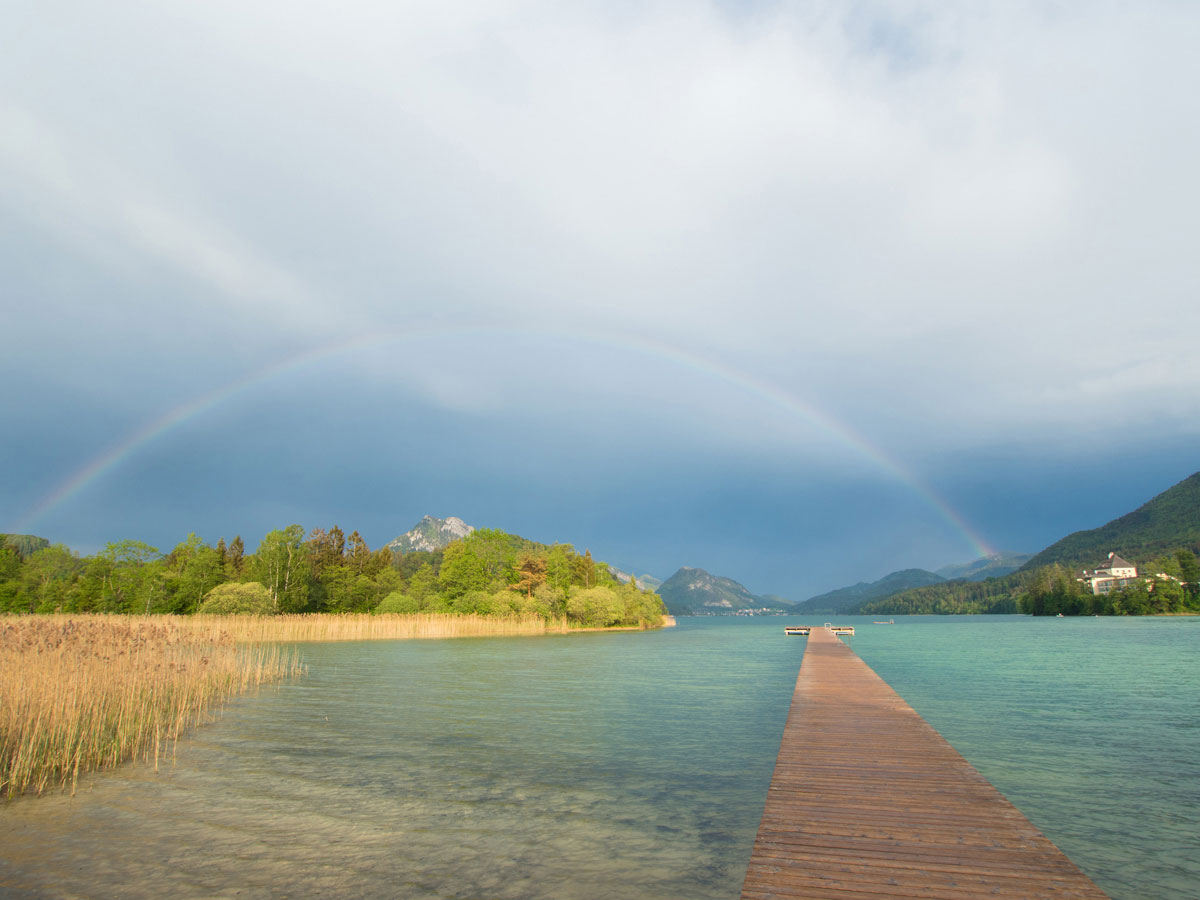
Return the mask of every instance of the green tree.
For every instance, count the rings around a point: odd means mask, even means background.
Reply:
[[[1182,612],[1186,609],[1185,594],[1183,587],[1179,582],[1168,578],[1155,579],[1150,592],[1150,605],[1153,612],[1157,614],[1166,614]]]
[[[556,544],[549,549],[546,556],[546,583],[565,596],[572,583],[573,575],[573,561],[575,557],[574,548],[568,544]]]
[[[283,530],[270,531],[263,539],[255,555],[254,570],[260,582],[265,585],[271,595],[274,612],[299,612],[306,608],[308,600],[308,560],[302,544],[304,536],[303,528],[296,523]]]
[[[347,540],[351,566],[356,574],[363,574],[370,561],[371,553],[369,547],[358,531],[354,529]]]
[[[244,562],[244,542],[240,535],[236,535],[229,548],[228,561],[229,566],[235,575],[241,575]]]
[[[1078,615],[1091,607],[1091,601],[1084,598],[1085,587],[1068,571],[1058,564],[1036,569],[1019,601],[1021,612],[1033,615]]]
[[[567,603],[567,613],[570,618],[587,627],[606,627],[619,623],[625,612],[625,604],[618,592],[607,586],[587,588],[577,586],[572,588]]]
[[[101,596],[101,611],[124,613],[142,612],[147,613],[164,592],[164,574],[162,566],[152,565],[161,555],[158,549],[140,541],[127,539],[107,544],[99,556],[108,561],[110,565]]]
[[[331,529],[329,533],[333,556],[339,560],[345,556],[346,550],[346,541],[344,533],[339,526],[335,525]]]
[[[332,540],[328,532],[319,527],[313,529],[305,543],[309,559],[309,565],[312,576],[317,579],[321,579],[324,573],[328,568],[341,564],[342,559],[340,554],[335,553]]]
[[[398,571],[389,565],[384,565],[372,578],[377,596],[384,597],[395,591],[402,591],[405,585],[405,581]]]
[[[23,604],[23,596],[21,588],[20,576],[22,567],[20,557],[15,548],[0,543],[0,612],[17,612]]]
[[[167,600],[165,611],[177,613],[189,613],[195,611],[207,593],[225,580],[223,560],[220,548],[212,548],[192,532],[185,541],[176,546],[166,558]]]
[[[506,599],[502,607],[498,606],[494,599],[495,595],[487,590],[471,590],[455,600],[452,608],[454,612],[465,615],[470,614],[485,616],[494,615],[509,611]]]
[[[536,587],[531,598],[516,595],[514,611],[520,614],[533,614],[545,619],[565,615],[565,602],[564,593],[546,583]]]
[[[64,544],[57,544],[34,551],[20,567],[20,591],[29,612],[51,612],[61,608],[65,603],[69,588],[81,567],[80,562]]]
[[[379,600],[380,594],[375,582],[365,575],[356,574],[350,566],[344,565],[327,570],[322,580],[322,585],[325,592],[325,608],[331,612],[365,612],[375,607]]]
[[[1185,548],[1178,550],[1176,556],[1180,571],[1180,576],[1184,584],[1185,594],[1190,608],[1200,608],[1200,562],[1190,549]]]
[[[486,591],[492,583],[493,578],[486,559],[479,554],[475,546],[465,539],[453,543],[445,549],[441,569],[438,578],[442,594],[451,601],[456,600],[473,591]]]
[[[573,561],[573,583],[589,589],[596,581],[596,567],[589,549],[585,549],[585,553],[582,557],[576,556]]]
[[[440,581],[431,563],[426,562],[412,575],[408,587],[408,594],[414,598],[420,603],[422,608],[429,605],[439,593]]]
[[[617,591],[624,604],[624,609],[620,624],[651,626],[656,626],[662,624],[662,617],[665,612],[665,607],[660,596],[652,592],[638,590],[635,578]]]

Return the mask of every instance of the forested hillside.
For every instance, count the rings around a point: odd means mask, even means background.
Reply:
[[[128,540],[111,543],[95,556],[81,558],[66,547],[30,536],[7,535],[0,545],[0,613],[71,612],[141,613],[426,612],[494,615],[533,614],[546,618],[565,617],[581,626],[659,625],[664,609],[659,595],[617,582],[605,565],[565,544],[543,545],[497,530],[479,530],[441,550],[397,553],[385,548],[373,552],[356,530],[347,537],[338,526],[305,533],[299,524],[267,533],[254,553],[247,553],[241,536],[212,546],[193,535],[166,554],[142,542]]]
[[[1074,533],[1060,540],[1034,556],[1023,567],[1024,572],[1057,563],[1069,569],[1094,567],[1104,560],[1108,552],[1116,550],[1125,558],[1146,560],[1169,553],[1178,548],[1186,547],[1194,551],[1200,550],[1200,471],[1160,494],[1136,510],[1094,529]]]
[[[866,615],[945,614],[1016,613],[1024,576],[1018,572],[1004,577],[977,581],[960,580],[943,582],[900,592],[891,596],[859,605],[854,612]]]
[[[1095,529],[1074,533],[1035,555],[1018,572],[977,582],[954,580],[902,592],[860,605],[854,611],[867,615],[997,613],[1028,612],[1032,614],[1148,614],[1200,609],[1200,570],[1195,569],[1195,551],[1200,549],[1200,473],[1196,473],[1152,499],[1137,510]],[[1096,597],[1077,580],[1080,570],[1097,567],[1114,551],[1137,565],[1143,580],[1122,590]]]

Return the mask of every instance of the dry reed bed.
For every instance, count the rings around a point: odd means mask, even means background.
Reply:
[[[217,704],[252,687],[298,674],[302,670],[293,653],[275,646],[239,647],[227,629],[189,627],[186,620],[163,617],[60,616],[0,617],[0,796],[10,797],[28,791],[41,793],[49,787],[75,788],[80,774],[135,758],[155,761],[189,728],[207,717]]]
[[[301,642],[536,635],[577,631],[564,618],[547,621],[537,616],[509,617],[434,614],[314,615],[265,616],[0,616],[0,798],[60,786],[74,790],[80,774],[136,758],[155,761],[186,731],[206,718],[222,702],[255,686],[298,675],[302,668],[293,651],[278,645]]]
[[[565,619],[545,620],[537,616],[507,617],[436,614],[353,614],[339,615],[317,614],[271,616],[195,616],[180,620],[182,626],[194,629],[201,634],[229,633],[236,641],[245,643],[345,641],[547,634],[571,631]]]

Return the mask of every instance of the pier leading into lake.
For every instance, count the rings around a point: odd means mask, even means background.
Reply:
[[[775,898],[817,898],[821,900],[879,900],[896,897],[954,900],[975,898],[1107,900],[1106,895],[830,630],[814,627],[809,634],[766,804],[741,895],[744,900]]]

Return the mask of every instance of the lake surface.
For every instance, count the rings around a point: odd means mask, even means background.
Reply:
[[[677,628],[651,633],[302,645],[308,677],[239,701],[179,746],[174,766],[131,765],[88,780],[76,797],[24,798],[0,808],[0,896],[28,898],[270,897],[603,898],[737,898],[773,767],[804,642],[781,634],[785,619],[682,619]],[[1116,900],[1195,900],[1200,886],[1200,619],[901,618],[891,627],[839,616],[861,626],[851,646]]]

